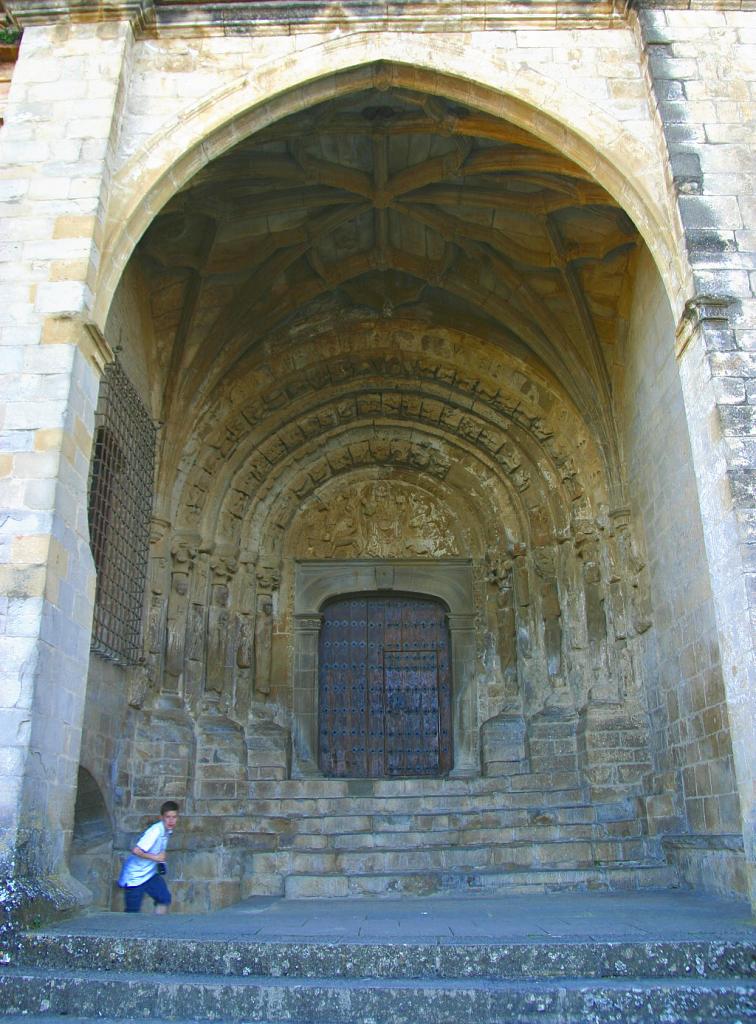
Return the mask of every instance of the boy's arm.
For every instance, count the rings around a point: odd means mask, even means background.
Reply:
[[[165,862],[166,856],[164,851],[155,854],[150,852],[150,848],[154,847],[158,840],[161,833],[159,823],[157,823],[148,829],[139,839],[131,852],[137,857],[159,863]]]
[[[135,856],[155,862],[165,862],[166,858],[166,855],[164,851],[156,854],[153,854],[143,849],[137,845],[131,851]]]

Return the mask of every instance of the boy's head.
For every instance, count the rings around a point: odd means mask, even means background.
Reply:
[[[177,803],[173,801],[165,801],[161,807],[160,812],[165,828],[171,832],[177,823],[179,807]]]

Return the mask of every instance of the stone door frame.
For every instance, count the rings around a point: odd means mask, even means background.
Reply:
[[[319,637],[323,618],[321,610],[328,600],[353,594],[405,594],[438,599],[446,605],[451,647],[451,689],[453,745],[453,763],[449,777],[469,777],[480,775],[480,748],[477,724],[475,681],[475,647],[472,561],[464,559],[422,560],[296,561],[295,566],[294,624],[294,650],[292,676],[292,727],[293,753],[292,776],[296,778],[325,777],[318,767],[318,677]]]

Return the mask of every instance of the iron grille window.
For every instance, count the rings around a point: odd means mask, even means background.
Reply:
[[[96,592],[91,650],[103,657],[124,664],[134,664],[139,660],[142,611],[146,579],[152,499],[155,450],[155,428],[141,400],[118,362],[114,361],[106,366],[101,382],[95,422],[95,437],[89,484],[89,518],[90,542],[96,570]]]

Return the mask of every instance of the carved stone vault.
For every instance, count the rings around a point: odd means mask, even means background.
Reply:
[[[318,606],[296,611],[308,565],[333,565],[344,594],[375,589],[348,565],[415,564],[399,591],[434,595],[432,580],[463,560],[469,574],[469,601],[451,612],[456,694],[464,692],[465,709],[455,708],[455,772],[495,774],[513,755],[506,723],[573,722],[600,708],[642,736],[638,646],[650,624],[645,563],[630,526],[612,393],[639,236],[625,214],[585,171],[521,128],[437,97],[391,87],[377,72],[375,87],[295,114],[237,145],[203,169],[157,216],[132,258],[135,270],[149,286],[163,421],[148,603],[145,672],[131,698],[142,710],[136,737],[149,750],[169,721],[182,767],[154,782],[165,793],[234,811],[245,805],[249,780],[315,773]],[[632,773],[592,761],[588,742],[583,765],[590,782],[636,792],[646,760]]]

